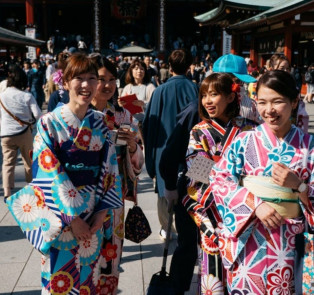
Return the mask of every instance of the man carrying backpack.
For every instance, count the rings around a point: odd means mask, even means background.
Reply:
[[[309,67],[306,73],[305,74],[305,82],[307,85],[307,93],[304,99],[306,101],[309,103],[314,103],[313,99],[314,93],[314,63],[312,63]]]

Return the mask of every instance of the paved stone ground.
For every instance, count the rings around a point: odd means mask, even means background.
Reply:
[[[150,281],[152,275],[160,270],[162,262],[163,248],[163,243],[159,238],[159,224],[157,216],[157,198],[153,191],[153,183],[144,170],[140,177],[139,186],[139,204],[144,211],[150,223],[153,232],[150,237],[140,244],[136,244],[125,239],[121,266],[122,270],[120,277],[119,290],[119,294],[132,295],[145,295],[147,287]],[[32,248],[27,240],[26,240],[3,202],[3,191],[1,188],[0,196],[0,294],[36,295],[40,294],[40,256],[38,252]],[[23,164],[19,157],[16,169],[15,184],[16,191],[25,185],[24,179]],[[314,104],[306,104],[306,108],[310,116],[309,125],[309,131],[314,133]],[[195,273],[190,291],[185,293],[187,295],[196,294],[196,279],[197,267],[195,267]],[[170,245],[169,256],[167,263],[168,270],[172,254],[176,244],[176,240],[172,240]],[[126,208],[126,213],[131,204],[127,201]],[[2,163],[2,159],[0,155],[0,163]]]

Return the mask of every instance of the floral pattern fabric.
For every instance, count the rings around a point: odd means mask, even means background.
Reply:
[[[304,295],[310,294],[314,293],[313,279],[314,277],[314,242],[313,235],[305,232],[304,237],[305,246],[304,248],[303,267],[303,271],[302,278],[303,286],[302,291]]]
[[[199,273],[199,294],[211,294],[224,295],[224,277],[222,269],[221,259],[219,254],[218,241],[215,234],[221,226],[222,221],[213,200],[210,189],[210,185],[194,181],[191,178],[187,188],[188,196],[183,199],[183,204],[194,221],[200,230],[200,247],[201,245],[199,260],[200,258]],[[189,144],[186,158],[188,170],[191,167],[196,156],[200,155],[213,160],[219,157],[224,148],[226,148],[236,134],[244,130],[249,130],[257,125],[249,120],[239,117],[232,120],[224,126],[216,121],[207,122],[203,121],[194,126],[191,131]]]
[[[266,124],[262,124],[253,131],[240,133],[230,146],[216,166],[212,169],[210,177],[212,191],[216,205],[223,222],[222,227],[219,233],[219,248],[224,266],[227,272],[228,293],[233,294],[295,294],[294,271],[294,261],[296,252],[295,245],[295,236],[304,232],[305,217],[309,224],[310,228],[314,228],[314,138],[293,125],[288,133],[282,141],[275,136]],[[241,175],[272,176],[272,165],[275,161],[284,164],[294,171],[299,177],[309,184],[309,204],[306,208],[300,201],[303,214],[299,218],[287,219],[278,229],[270,230],[266,228],[254,214],[256,208],[262,201],[258,196],[254,195],[240,185]],[[309,239],[313,242],[313,235]]]
[[[101,281],[100,286],[101,294],[117,294],[119,278],[119,267],[122,254],[124,235],[124,205],[123,207],[109,211],[108,216],[109,216],[108,221],[109,226],[106,227],[102,249],[102,254],[105,258],[106,264],[101,267]],[[123,108],[121,111],[116,111],[112,104],[108,103],[106,108],[102,111],[105,115],[105,119],[110,130],[117,130],[121,124],[130,124],[133,132],[138,132],[137,122],[133,118],[129,111]],[[123,200],[125,200],[128,189],[126,180],[125,178],[126,174],[123,170],[123,163],[125,155],[121,154],[123,150],[126,154],[126,147],[123,149],[117,146],[116,145],[116,150],[121,181]],[[136,175],[140,173],[144,160],[141,148],[138,147],[136,154],[131,159],[135,158],[135,164],[132,168]]]
[[[116,209],[122,207],[122,192],[115,148],[110,139],[103,114],[89,109],[81,122],[71,111],[66,104],[43,116],[38,123],[38,131],[34,139],[33,160],[33,181],[28,185],[7,200],[10,211],[34,247],[43,253],[41,261],[42,271],[42,294],[97,294],[100,287],[100,267],[106,263],[106,257],[101,250],[104,238],[102,230],[97,231],[90,240],[78,241],[74,238],[70,226],[71,221],[78,216],[87,221],[97,212],[107,209]]]

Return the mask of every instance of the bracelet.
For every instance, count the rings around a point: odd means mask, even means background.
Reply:
[[[130,153],[133,154],[137,151],[137,145],[136,143],[136,148],[133,152],[129,150]]]

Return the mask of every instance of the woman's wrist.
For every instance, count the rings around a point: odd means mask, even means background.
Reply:
[[[134,154],[137,150],[137,144],[135,144],[135,149],[132,151],[130,147],[129,150],[130,154]]]

